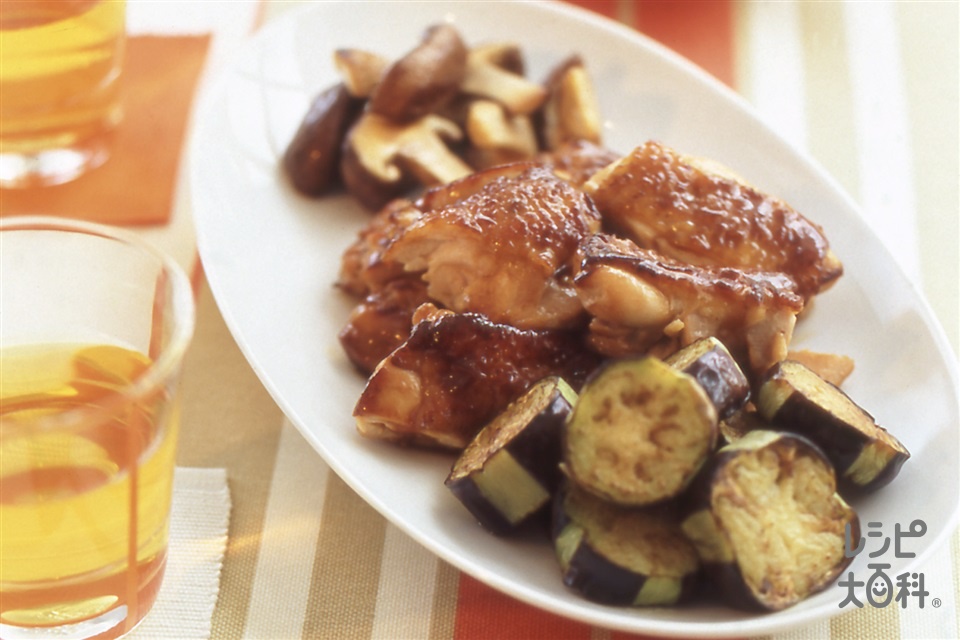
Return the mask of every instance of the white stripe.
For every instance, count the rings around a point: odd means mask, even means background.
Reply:
[[[244,637],[254,639],[300,637],[305,617],[318,535],[325,497],[329,468],[288,421],[284,420],[266,507],[257,563],[244,633]]]
[[[860,196],[864,214],[906,273],[915,283],[920,284],[921,276],[915,197],[912,170],[912,158],[905,84],[903,76],[896,19],[896,6],[893,2],[843,3],[843,13],[853,97],[855,130],[859,156]]]
[[[750,86],[746,88],[746,94],[765,122],[797,148],[804,149],[807,143],[805,104],[803,53],[798,5],[794,3],[753,2],[742,5],[745,15],[748,56],[751,71]]]
[[[391,640],[395,638],[427,638],[430,634],[431,617],[423,614],[432,610],[435,591],[438,562],[436,557],[393,525],[387,524],[383,549],[376,607],[370,640]]]
[[[905,640],[948,640],[954,637],[946,631],[958,628],[957,605],[955,598],[954,573],[955,564],[949,544],[944,544],[920,569],[919,573],[924,575],[924,590],[930,594],[924,597],[924,609],[919,608],[919,599],[912,595],[907,598],[907,607],[899,610],[901,637]],[[939,606],[934,605],[934,599],[939,599]],[[890,576],[895,582],[897,577]]]

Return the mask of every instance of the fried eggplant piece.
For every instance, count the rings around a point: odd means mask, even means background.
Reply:
[[[629,509],[606,502],[567,482],[554,499],[553,534],[555,551],[561,568],[564,584],[592,601],[613,605],[634,606],[660,606],[678,604],[694,592],[699,579],[700,561],[696,550],[680,529],[680,520],[671,508]]]
[[[485,529],[499,535],[510,533],[548,508],[560,481],[561,434],[563,425],[576,401],[577,394],[561,377],[551,376],[537,382],[483,428],[458,457],[445,481],[445,485]]]
[[[755,405],[749,401],[743,408],[719,422],[719,437],[718,446],[722,447],[737,441],[751,431],[771,428],[770,424],[758,415]]]
[[[564,432],[564,472],[578,486],[606,500],[625,506],[644,506],[666,501],[676,496],[686,488],[714,450],[717,437],[717,414],[713,404],[699,383],[691,376],[655,358],[646,356],[608,362],[597,369],[582,388],[578,402]]]
[[[561,376],[576,388],[599,363],[599,357],[583,345],[581,335],[575,332],[521,330],[511,326],[492,322],[480,314],[463,314],[437,310],[427,305],[415,314],[415,324],[409,338],[380,363],[368,381],[354,409],[358,431],[364,436],[406,443],[462,450],[487,423],[538,380],[553,375]]]
[[[767,420],[783,428],[800,433],[816,443],[833,463],[839,475],[842,489],[852,493],[873,491],[891,482],[897,475],[910,454],[902,443],[876,423],[875,419],[840,389],[822,378],[800,362],[787,360],[772,368],[761,382],[757,396],[758,412]]]
[[[413,326],[413,315],[417,308],[429,301],[425,282],[415,277],[403,277],[387,282],[384,286],[369,294],[353,310],[338,337],[344,351],[353,364],[363,373],[369,375],[382,360],[407,339]]]
[[[502,169],[494,169],[498,176],[463,198],[438,208],[429,209],[401,233],[383,254],[386,259],[403,264],[406,271],[423,272],[430,297],[450,310],[485,314],[492,322],[509,324],[522,329],[551,329],[570,328],[583,322],[583,310],[569,277],[569,267],[580,242],[599,228],[599,214],[585,194],[558,178],[547,168],[534,166],[515,176],[504,175]]]
[[[707,574],[719,595],[731,605],[741,609],[771,611],[782,610],[827,587],[852,561],[845,555],[845,529],[849,526],[852,539],[859,539],[860,529],[858,515],[836,491],[836,479],[832,465],[816,445],[803,437],[783,432],[757,430],[720,449],[691,489],[690,496],[694,506],[682,522],[683,531],[696,547]]]
[[[822,229],[784,202],[751,186],[725,168],[702,159],[687,157],[658,142],[650,141],[596,175],[584,187],[595,201],[610,229],[668,257],[702,267],[729,267],[753,271],[786,273],[797,283],[797,293],[806,300],[830,286],[842,273],[842,265],[831,250]]]
[[[631,241],[606,234],[597,234],[583,243],[579,249],[580,260],[573,279],[576,291],[591,318],[590,339],[592,346],[605,355],[616,357],[645,353],[666,356],[702,338],[713,336],[721,340],[749,374],[760,374],[786,356],[798,313],[803,309],[803,300],[794,292],[792,280],[780,274],[750,273],[730,268],[714,269],[680,263],[638,246]]]
[[[692,376],[704,389],[716,408],[719,419],[725,420],[742,408],[750,396],[750,386],[748,380],[733,357],[720,340],[711,336],[699,340],[683,348],[666,359],[666,363]]]

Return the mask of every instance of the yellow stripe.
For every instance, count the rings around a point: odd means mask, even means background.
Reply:
[[[340,640],[369,639],[373,628],[386,521],[335,475],[331,473],[318,536],[309,595],[309,605],[302,629],[302,636],[306,638]]]
[[[873,638],[888,640],[899,640],[900,636],[897,604],[893,603],[883,608],[875,608],[864,602],[864,607],[840,615],[832,619],[830,624],[831,640],[861,640]]]
[[[431,613],[430,640],[451,640],[454,636],[459,585],[460,571],[443,561],[437,561],[434,597]]]
[[[221,598],[212,616],[211,635],[215,638],[240,638],[244,629],[253,582],[269,485],[250,479],[271,478],[278,445],[282,414],[246,362],[226,327],[208,289],[204,286],[199,293],[195,338],[185,360],[181,391],[183,414],[194,427],[181,429],[177,463],[182,466],[222,466],[228,468],[232,505],[229,535],[220,581],[220,592],[230,594],[229,599]],[[230,424],[230,440],[210,439],[206,426]],[[256,443],[256,446],[235,446],[235,443]]]

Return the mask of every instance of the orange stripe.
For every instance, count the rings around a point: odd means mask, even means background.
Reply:
[[[590,640],[591,628],[585,624],[569,620],[538,609],[502,594],[464,574],[459,580],[458,605],[453,640],[488,640],[492,638],[541,638],[553,640]]]
[[[637,29],[689,59],[729,86],[734,87],[733,5],[729,0],[643,0],[636,5]]]

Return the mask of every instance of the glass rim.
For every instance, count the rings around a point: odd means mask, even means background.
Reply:
[[[131,231],[110,225],[55,216],[42,215],[0,216],[0,251],[4,232],[29,231],[64,232],[103,238],[121,243],[155,259],[166,276],[169,286],[171,307],[174,320],[168,341],[143,372],[123,388],[111,394],[110,400],[95,408],[87,407],[74,408],[56,416],[55,423],[72,424],[77,416],[110,411],[116,405],[132,399],[146,397],[154,390],[159,388],[177,372],[193,336],[195,325],[195,305],[193,288],[184,270],[174,259]]]

